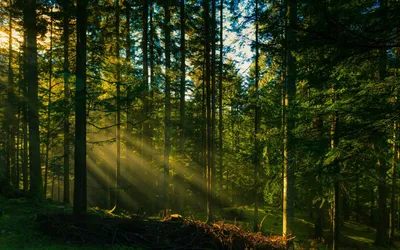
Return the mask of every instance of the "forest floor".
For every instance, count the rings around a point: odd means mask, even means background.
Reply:
[[[102,247],[69,243],[64,242],[60,240],[55,240],[41,233],[37,226],[36,220],[37,214],[43,214],[55,212],[67,212],[71,211],[70,207],[66,206],[62,203],[47,200],[38,204],[36,204],[24,198],[16,199],[5,199],[0,196],[0,209],[4,212],[0,217],[0,250],[34,249],[37,250],[41,249],[52,250],[68,249],[93,250],[109,249],[114,250],[125,250],[127,249],[138,250],[142,248],[129,247],[114,245],[106,245]],[[101,212],[93,208],[90,212],[95,213]]]
[[[341,228],[342,232],[340,240],[340,249],[346,250],[355,249],[365,250],[392,249],[400,249],[400,241],[396,242],[394,246],[382,247],[377,247],[374,243],[376,230],[372,227],[352,221],[346,221]],[[325,243],[314,239],[314,225],[313,221],[305,211],[296,210],[295,215],[295,220],[294,235],[296,236],[295,241],[295,249],[331,249],[330,245],[331,233],[327,226],[324,230]],[[265,235],[280,235],[282,231],[282,214],[280,209],[276,207],[265,207],[259,210],[259,224],[263,219],[262,226],[262,233]],[[253,212],[253,208],[248,206],[243,206],[239,207],[225,208],[219,213],[221,217],[226,219],[228,224],[236,219],[237,223],[241,223],[244,228],[252,229]],[[191,216],[200,220],[205,219],[205,214],[192,214]],[[400,240],[400,232],[396,232],[396,238]]]
[[[71,208],[59,202],[47,201],[36,204],[23,198],[19,199],[5,199],[0,197],[0,209],[3,213],[0,217],[0,249],[85,249],[89,250],[100,249],[142,249],[139,247],[130,247],[115,245],[102,245],[104,246],[85,244],[76,244],[55,239],[45,235],[39,230],[36,221],[38,214],[59,213],[71,212]],[[366,250],[379,249],[373,244],[375,235],[375,229],[365,225],[352,222],[345,222],[342,230],[341,249],[364,249]],[[306,212],[296,211],[295,228],[294,234],[296,235],[295,243],[296,249],[329,249],[329,244],[318,242],[312,239],[314,227]],[[262,226],[263,235],[279,235],[282,230],[282,216],[279,209],[271,207],[266,207],[260,210],[260,221],[265,217]],[[226,223],[240,224],[244,228],[252,228],[251,224],[253,211],[251,207],[237,207],[233,208],[226,208],[221,211],[220,218],[224,218]],[[104,216],[105,212],[101,210],[93,208],[90,213],[96,215]],[[204,220],[204,214],[190,214],[189,217],[200,220]],[[399,242],[391,249],[400,249],[400,245]],[[327,228],[325,235],[329,238],[329,231]]]

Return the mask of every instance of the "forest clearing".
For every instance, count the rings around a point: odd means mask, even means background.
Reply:
[[[390,0],[1,0],[0,5],[0,249],[24,248],[153,249],[398,249],[400,240],[400,100],[400,1]]]

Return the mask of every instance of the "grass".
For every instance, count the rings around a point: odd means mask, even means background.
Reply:
[[[59,202],[45,201],[37,204],[24,198],[18,199],[5,199],[0,197],[0,208],[4,213],[0,217],[0,250],[27,249],[33,249],[37,250],[41,249],[52,250],[66,249],[95,250],[100,249],[125,250],[130,249],[135,250],[139,248],[120,246],[100,246],[78,245],[55,240],[44,235],[37,230],[35,221],[37,213],[59,212],[63,211],[67,212],[71,212],[71,207]],[[104,213],[97,209],[91,209],[91,213]]]

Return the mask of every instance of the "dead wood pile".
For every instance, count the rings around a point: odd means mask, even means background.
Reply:
[[[41,214],[37,216],[38,226],[43,233],[52,237],[69,242],[76,243],[110,245],[116,244],[121,245],[133,245],[151,249],[230,249],[234,250],[253,249],[284,249],[286,242],[284,238],[277,236],[264,236],[259,233],[251,233],[236,225],[218,222],[211,225],[198,221],[183,219],[178,220],[172,219],[162,221],[146,219],[142,217],[132,217],[131,219],[111,218],[105,218],[96,215],[92,215],[79,218],[68,214]]]

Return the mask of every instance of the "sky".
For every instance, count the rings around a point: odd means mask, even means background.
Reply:
[[[245,18],[242,16],[238,18],[238,22],[237,26],[241,27],[242,29],[240,33],[233,31],[232,23],[229,21],[224,21],[224,45],[232,47],[232,51],[224,56],[235,61],[237,66],[239,70],[239,74],[243,76],[247,75],[253,59],[254,57],[254,53],[251,49],[251,44],[255,39],[255,30],[252,23],[246,23]],[[248,1],[242,1],[238,6],[238,10],[235,12],[245,15],[247,10],[246,6],[248,6]],[[224,12],[225,19],[228,20],[232,17],[232,12],[231,14],[229,10],[225,9]]]
[[[232,14],[226,7],[224,10],[224,46],[231,47],[230,52],[224,55],[225,58],[228,58],[236,62],[236,66],[238,67],[240,75],[245,76],[247,75],[253,59],[254,57],[254,53],[251,49],[251,42],[255,39],[254,28],[252,23],[245,23],[244,17],[239,17],[237,26],[242,28],[240,34],[236,31],[233,30],[232,24],[230,20],[232,18]],[[8,33],[3,30],[0,30],[0,48],[8,48]],[[22,41],[22,37],[20,33],[14,30],[13,35],[13,47],[17,49]],[[248,1],[246,0],[240,3],[236,12],[240,13],[245,15],[246,11],[246,5],[248,5]],[[8,24],[3,23],[4,28]],[[219,19],[219,16],[216,17]],[[219,10],[217,13],[219,14]]]

